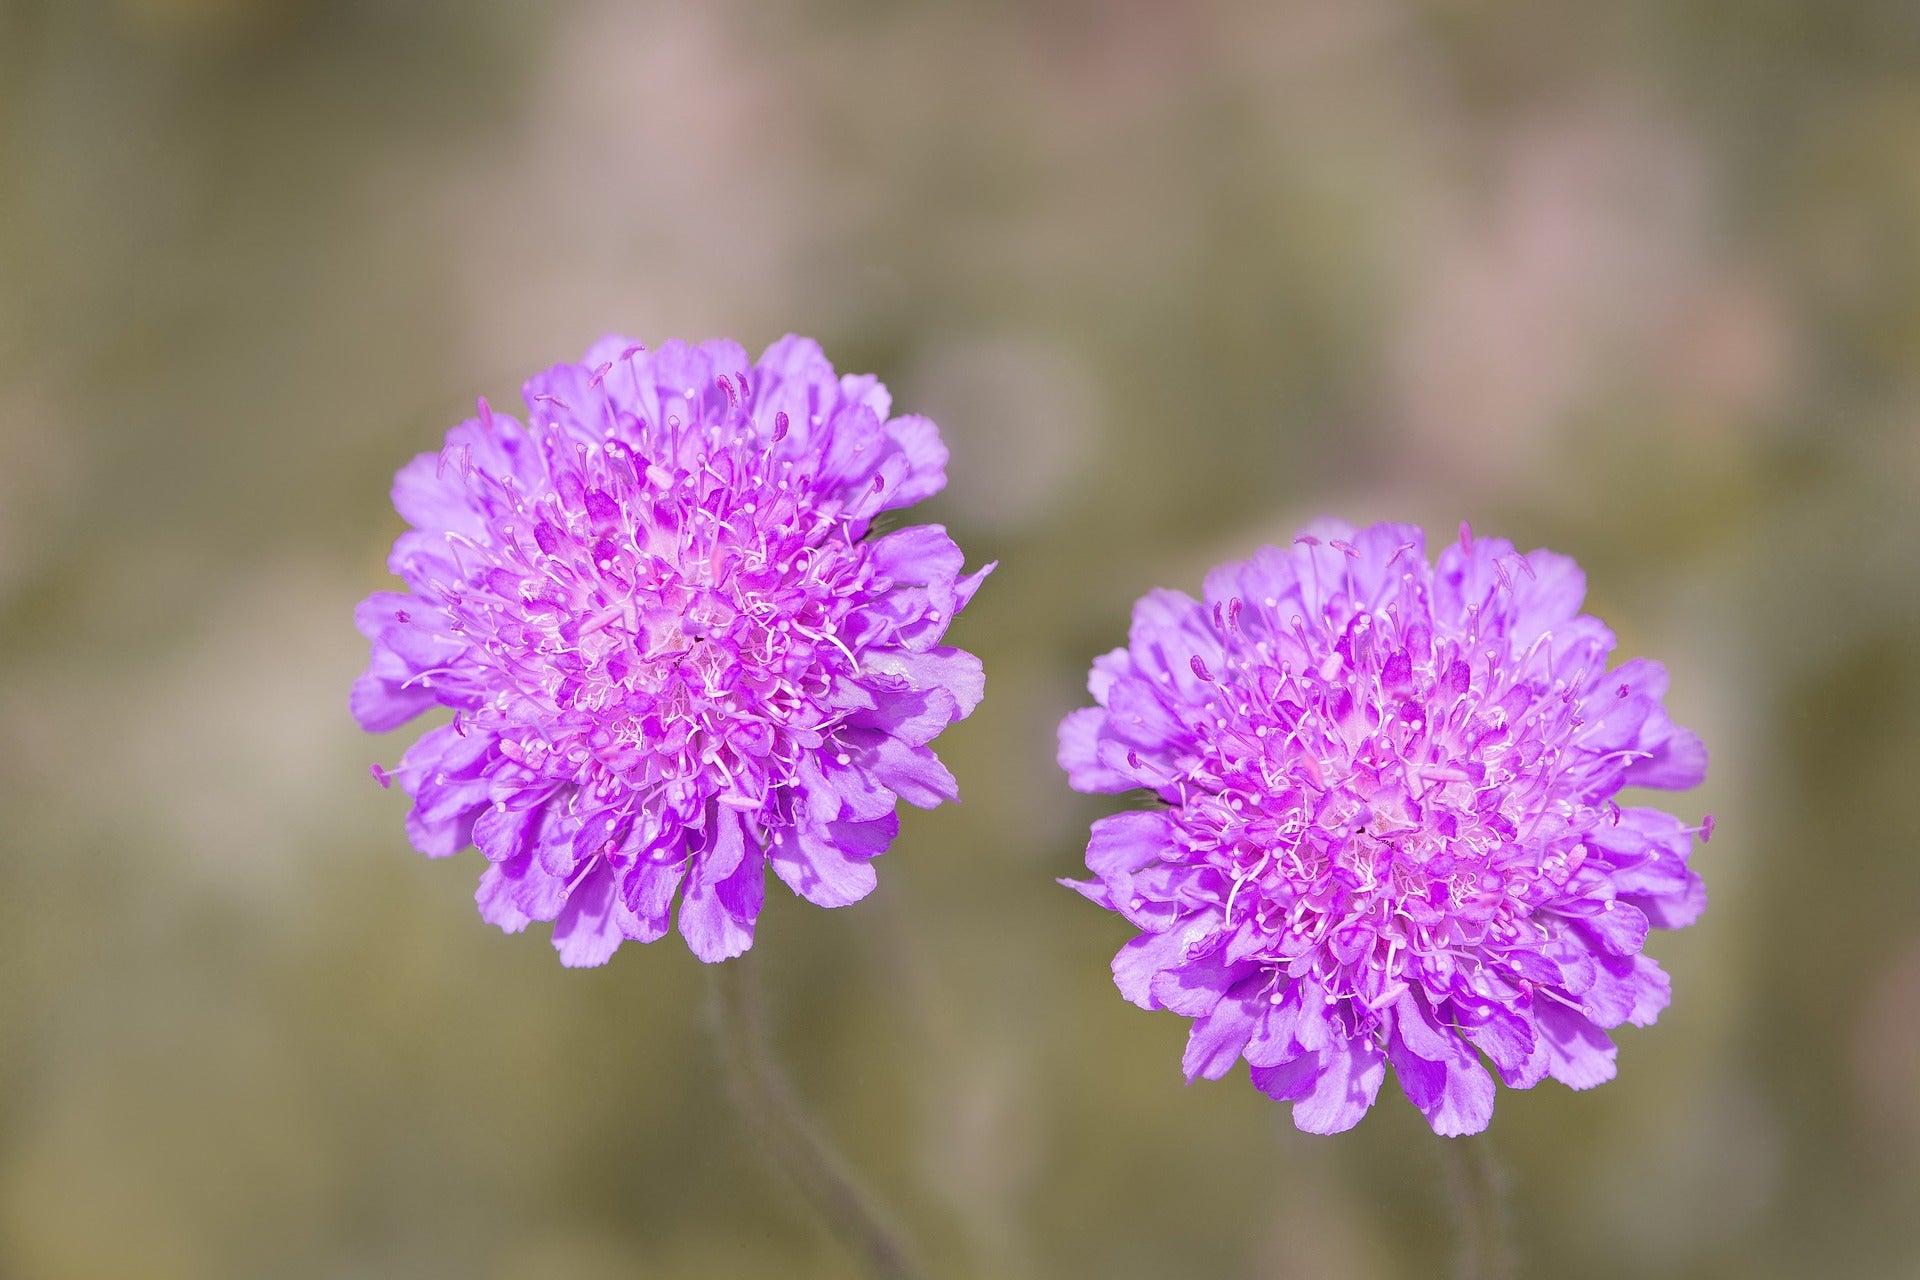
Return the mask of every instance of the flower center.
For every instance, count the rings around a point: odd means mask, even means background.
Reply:
[[[1430,628],[1403,628],[1393,612],[1358,612],[1316,635],[1298,623],[1261,633],[1242,629],[1222,626],[1226,668],[1217,679],[1196,660],[1195,672],[1212,685],[1201,759],[1192,771],[1206,793],[1187,796],[1179,821],[1195,846],[1221,852],[1231,877],[1227,913],[1233,924],[1251,923],[1259,939],[1258,955],[1298,976],[1310,972],[1335,996],[1355,996],[1376,1007],[1392,999],[1413,971],[1476,962],[1479,951],[1535,943],[1548,935],[1531,917],[1578,868],[1585,855],[1579,838],[1600,815],[1581,795],[1569,768],[1580,756],[1572,690],[1532,682],[1503,664],[1476,660],[1474,636],[1432,637]]]
[[[444,594],[452,625],[493,674],[491,700],[470,715],[501,735],[502,750],[536,772],[641,788],[675,784],[717,768],[757,795],[792,771],[801,749],[815,746],[836,721],[823,707],[835,676],[854,674],[858,663],[837,635],[843,604],[866,584],[866,558],[839,516],[800,509],[807,479],[764,447],[737,448],[728,437],[750,426],[715,426],[677,447],[679,463],[648,461],[616,438],[590,447],[552,427],[537,435],[547,470],[542,493],[522,494],[512,480],[493,484],[486,497],[502,511],[490,544],[456,543],[466,580]]]

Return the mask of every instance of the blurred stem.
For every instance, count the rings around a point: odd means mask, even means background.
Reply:
[[[1512,1280],[1515,1270],[1504,1173],[1485,1135],[1441,1139],[1441,1157],[1456,1234],[1455,1276],[1460,1280]]]
[[[904,1244],[799,1101],[769,1047],[761,989],[752,952],[713,967],[712,1026],[736,1104],[767,1157],[797,1186],[823,1222],[876,1280],[918,1280],[920,1273]]]

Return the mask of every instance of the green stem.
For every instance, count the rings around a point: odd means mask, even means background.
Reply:
[[[1503,1171],[1485,1136],[1441,1139],[1441,1156],[1449,1201],[1456,1229],[1455,1276],[1460,1280],[1513,1280],[1515,1263],[1508,1217],[1507,1190]]]
[[[770,1048],[765,1025],[764,1004],[752,955],[747,955],[713,966],[713,1029],[735,1101],[768,1158],[791,1179],[829,1229],[876,1280],[918,1280],[920,1273],[907,1248],[798,1100]]]

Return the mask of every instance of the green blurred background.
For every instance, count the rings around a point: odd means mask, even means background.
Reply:
[[[385,579],[390,473],[470,408],[615,328],[643,340],[803,331],[944,424],[953,482],[923,513],[1002,566],[953,633],[991,672],[983,708],[941,741],[966,803],[907,819],[873,899],[828,913],[773,892],[756,951],[794,1078],[949,1277],[1406,1277],[1444,1274],[1449,1247],[1438,1143],[1393,1088],[1357,1132],[1311,1140],[1244,1081],[1181,1085],[1182,1019],[1124,1005],[1106,971],[1128,929],[1061,888],[1102,805],[1070,793],[1052,764],[1052,727],[1149,585],[1179,585],[1320,513],[1475,527],[1577,555],[1624,647],[1674,669],[1673,708],[1714,750],[1711,782],[1676,806],[1721,822],[1699,860],[1713,903],[1697,928],[1653,941],[1676,992],[1657,1028],[1620,1033],[1620,1079],[1594,1093],[1502,1091],[1490,1138],[1509,1171],[1528,1276],[1920,1277],[1920,733],[1920,9],[1908,0],[1625,0],[1621,4],[1311,0],[940,5],[317,0],[0,0],[0,1277],[96,1278],[844,1276],[849,1265],[733,1119],[705,1034],[706,976],[678,942],[623,948],[604,970],[564,972],[542,936],[502,937],[474,915],[478,854],[430,864],[405,846],[402,797],[367,778],[411,738],[365,739],[344,708],[365,653],[350,608]]]

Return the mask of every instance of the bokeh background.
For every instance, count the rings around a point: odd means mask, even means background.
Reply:
[[[734,1120],[705,1032],[706,975],[678,943],[623,948],[606,969],[567,973],[536,934],[507,939],[474,916],[478,854],[430,864],[405,846],[402,798],[367,777],[405,745],[359,734],[344,699],[365,654],[350,608],[385,582],[389,475],[484,395],[509,405],[521,378],[615,328],[646,341],[732,334],[754,349],[795,328],[944,424],[953,482],[923,513],[1000,567],[953,635],[988,661],[988,700],[942,741],[966,803],[907,819],[872,900],[827,913],[772,893],[757,952],[793,1079],[915,1231],[943,1277],[1392,1277],[1443,1274],[1449,1249],[1439,1146],[1393,1088],[1356,1133],[1311,1140],[1240,1079],[1182,1087],[1183,1019],[1123,1004],[1106,972],[1126,927],[1060,888],[1103,804],[1070,793],[1051,763],[1053,726],[1146,587],[1179,585],[1322,512],[1475,527],[1577,555],[1624,647],[1672,666],[1674,711],[1713,747],[1711,782],[1677,807],[1719,815],[1704,921],[1650,947],[1676,979],[1659,1026],[1620,1033],[1620,1079],[1593,1093],[1503,1091],[1489,1139],[1507,1168],[1528,1276],[1920,1276],[1920,408],[1920,8],[1904,0],[1629,0],[1616,4],[1385,0],[941,4],[436,0],[0,0],[0,1276],[52,1280],[260,1277],[831,1277],[850,1266]]]

